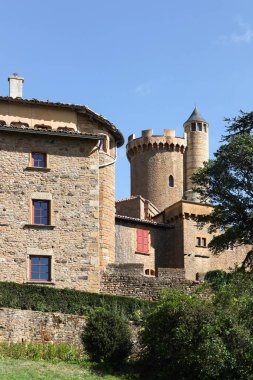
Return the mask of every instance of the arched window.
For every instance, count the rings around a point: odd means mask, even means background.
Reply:
[[[174,178],[171,174],[169,177],[169,187],[174,187]]]

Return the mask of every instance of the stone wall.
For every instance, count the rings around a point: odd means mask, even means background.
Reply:
[[[179,268],[158,268],[158,277],[148,277],[143,275],[143,264],[112,264],[108,266],[107,270],[102,273],[101,278],[101,293],[106,293],[145,299],[150,300],[157,300],[160,298],[161,290],[171,288],[182,290],[189,293],[196,285],[194,282],[185,280],[185,274],[183,269]]]
[[[97,140],[83,140],[54,136],[40,136],[23,133],[6,132],[2,131],[0,143],[0,169],[1,173],[0,188],[0,240],[1,264],[0,281],[29,282],[29,256],[34,255],[51,257],[51,282],[52,286],[73,288],[83,290],[98,291],[99,287],[99,183],[98,152],[95,148]],[[34,225],[32,221],[32,199],[48,200],[50,204],[51,218],[50,225]],[[42,152],[48,155],[48,167],[40,169],[31,167],[30,160],[31,152]]]
[[[174,230],[167,224],[161,224],[148,221],[130,218],[126,218],[122,216],[116,216],[116,258],[115,263],[119,264],[134,263],[144,264],[143,271],[144,269],[143,275],[147,269],[157,271],[158,267],[169,267],[171,251],[171,241],[174,235]],[[149,233],[149,252],[145,253],[139,252],[137,250],[137,229],[146,229]]]
[[[172,136],[143,136],[143,137],[135,139],[129,139],[127,147],[127,154],[131,167],[131,195],[140,195],[146,199],[150,200],[160,211],[181,199],[183,195],[183,161],[185,145],[185,139]],[[169,178],[171,175],[174,179],[174,187],[169,187]]]
[[[73,345],[81,346],[81,339],[80,339],[83,329],[86,325],[86,321],[84,317],[59,313],[49,313],[26,310],[22,310],[2,308],[0,310],[0,341],[22,342],[23,341],[31,342],[58,343],[67,343]]]

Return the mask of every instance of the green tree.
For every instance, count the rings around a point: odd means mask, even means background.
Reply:
[[[213,210],[209,215],[199,216],[197,220],[201,225],[209,223],[209,233],[219,233],[209,242],[209,247],[215,254],[231,247],[248,244],[253,245],[253,137],[251,133],[253,129],[253,113],[245,113],[241,112],[240,116],[232,119],[225,119],[228,123],[227,128],[227,134],[223,138],[223,143],[214,155],[215,158],[205,163],[203,168],[199,169],[192,177],[195,184],[194,190],[198,193],[202,202],[208,203],[214,206]],[[249,251],[244,265],[252,265],[252,251]]]

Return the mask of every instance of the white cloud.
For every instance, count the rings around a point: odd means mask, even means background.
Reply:
[[[144,83],[137,85],[134,91],[137,96],[146,96],[151,94],[151,88],[149,83]]]
[[[232,43],[236,44],[245,43],[250,43],[253,38],[253,31],[249,24],[242,20],[243,19],[238,19],[237,21],[237,25],[240,29],[240,32],[233,32],[229,35],[226,35],[220,36],[218,42],[221,43]]]

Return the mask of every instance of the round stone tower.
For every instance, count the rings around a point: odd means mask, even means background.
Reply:
[[[184,174],[183,170],[184,164],[185,138],[175,137],[175,130],[165,129],[162,136],[153,135],[153,130],[146,130],[142,131],[142,137],[136,139],[134,135],[129,136],[127,147],[127,156],[130,162],[131,168],[131,195],[140,195],[149,200],[161,211],[167,207],[182,199],[184,188]]]
[[[191,179],[192,174],[199,168],[203,166],[203,162],[208,160],[209,156],[208,141],[208,130],[209,126],[207,121],[203,118],[196,106],[195,108],[190,116],[184,124],[184,128],[186,136],[187,142],[187,148],[185,154],[185,169],[184,167],[185,175],[185,189],[184,198],[191,201],[198,201],[197,193],[196,195],[192,189],[193,185]]]

